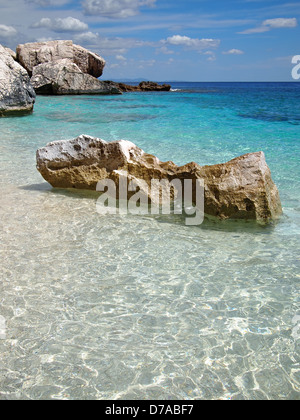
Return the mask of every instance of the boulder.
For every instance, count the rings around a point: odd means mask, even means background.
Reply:
[[[209,215],[218,217],[222,219],[254,219],[262,223],[267,223],[278,218],[282,213],[282,208],[278,190],[271,177],[271,172],[266,162],[265,156],[263,152],[256,152],[247,154],[236,158],[226,163],[200,167],[196,164],[189,164],[180,168],[177,173],[177,178],[182,179],[188,177],[195,179],[205,179],[205,213]]]
[[[29,77],[25,69],[14,60],[10,50],[0,45],[0,116],[11,114],[15,114],[32,112],[36,96],[33,88],[31,85]]]
[[[98,55],[89,51],[82,47],[74,44],[73,46],[74,58],[74,63],[79,67],[81,71],[97,78],[102,76],[104,68],[106,63],[104,59]]]
[[[56,41],[38,42],[33,43],[21,44],[17,46],[17,61],[26,69],[30,76],[32,75],[34,67],[40,64],[55,62],[62,59],[67,59],[71,62],[76,64],[82,72],[88,74],[97,78],[101,76],[106,63],[104,59],[98,55],[89,51],[82,47],[74,44],[72,41],[66,40],[60,40]]]
[[[73,188],[95,190],[99,180],[106,179],[111,177],[115,178],[116,171],[123,170],[127,170],[129,175],[139,177],[148,181],[155,177],[161,179],[171,176],[175,174],[177,166],[171,162],[165,163],[160,162],[155,156],[147,154],[141,149],[129,141],[122,140],[109,143],[101,139],[91,137],[86,135],[82,135],[72,140],[67,140],[52,142],[37,151],[37,168],[46,181],[56,188]]]
[[[167,180],[203,179],[205,184],[204,208],[206,214],[223,219],[243,219],[256,220],[260,223],[265,224],[277,219],[282,213],[282,209],[278,189],[272,180],[270,170],[266,163],[264,152],[252,153],[234,159],[227,163],[201,167],[195,162],[179,167],[172,162],[162,162],[156,157],[146,153],[131,142],[123,140],[108,143],[104,140],[83,135],[72,140],[52,142],[37,151],[37,168],[46,181],[56,188],[73,188],[95,190],[98,182],[104,179],[111,179],[118,183],[125,173],[129,181],[135,181],[136,185],[142,186],[141,180],[146,182],[150,191],[152,179]],[[149,195],[149,201],[154,197]],[[177,193],[173,193],[173,199]]]
[[[91,75],[82,72],[77,65],[71,62],[67,59],[62,59],[54,62],[41,64],[34,67],[31,82],[37,94],[57,95],[82,94],[121,94],[122,92],[117,88],[99,80]]]

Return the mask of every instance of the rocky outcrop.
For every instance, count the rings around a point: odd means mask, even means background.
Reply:
[[[227,163],[201,167],[193,162],[184,166],[179,167],[172,162],[161,162],[157,157],[148,154],[132,143],[124,140],[108,143],[103,140],[82,135],[73,140],[52,142],[37,151],[37,168],[46,181],[54,187],[61,188],[74,188],[95,190],[98,181],[105,179],[112,179],[118,184],[125,173],[128,181],[133,181],[142,188],[141,180],[145,181],[150,189],[152,179],[167,180],[203,179],[205,183],[205,214],[225,219],[230,218],[237,219],[249,219],[256,220],[260,223],[267,223],[279,217],[282,212],[279,194],[276,186],[272,180],[270,170],[266,163],[264,154],[261,152],[249,154],[239,157]]]
[[[33,88],[31,85],[29,77],[26,71],[22,66],[15,62],[12,53],[12,51],[0,45],[0,115],[27,113],[33,110],[35,99],[35,93]]]
[[[45,63],[34,67],[31,82],[37,94],[55,95],[86,94],[121,94],[122,92],[116,87],[110,85],[88,74],[83,73],[76,64],[72,63],[68,59],[64,59],[51,63]]]
[[[158,83],[147,81],[149,82],[146,82],[144,81],[140,83],[138,87],[141,91],[170,91],[171,89],[171,85],[166,84],[160,85]]]
[[[37,94],[57,95],[80,94],[122,94],[119,88],[98,80],[98,78],[102,75],[105,64],[105,60],[101,57],[70,41],[51,41],[47,42],[41,42],[24,44],[17,47],[17,53],[16,58],[21,65],[26,69],[31,78],[31,82]]]
[[[105,64],[105,60],[97,54],[91,52],[80,46],[73,44],[73,42],[68,40],[60,40],[56,41],[38,42],[33,43],[21,44],[17,46],[17,60],[27,71],[30,76],[32,75],[34,67],[44,63],[53,63],[63,59],[66,59],[77,65],[82,72],[98,78],[102,75]]]
[[[162,91],[169,92],[171,89],[171,85],[165,84],[161,85],[155,82],[145,81],[141,82],[138,86],[134,86],[123,83],[120,83],[108,81],[106,82],[108,83],[115,86],[123,92],[144,92],[151,91],[164,92]]]

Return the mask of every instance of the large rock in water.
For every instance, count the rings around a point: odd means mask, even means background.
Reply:
[[[52,63],[63,59],[67,59],[77,65],[82,72],[88,74],[97,78],[101,76],[106,63],[104,59],[98,55],[89,51],[82,47],[74,44],[72,41],[66,40],[60,40],[56,41],[38,42],[33,43],[21,44],[17,46],[17,60],[28,72],[31,77],[34,67],[44,63]]]
[[[31,82],[37,94],[57,95],[78,94],[122,94],[121,90],[117,87],[98,80],[98,77],[101,76],[105,65],[104,59],[80,46],[76,45],[71,41],[50,41],[24,44],[17,47],[17,59],[28,72],[31,77]]]
[[[8,114],[15,114],[32,112],[35,100],[35,93],[33,88],[31,85],[29,77],[25,69],[14,60],[12,51],[0,45],[0,116]]]
[[[152,179],[166,179],[170,181],[176,179],[203,179],[205,183],[205,213],[223,219],[251,219],[263,224],[268,223],[281,215],[282,209],[279,194],[276,186],[272,180],[270,170],[266,163],[264,154],[261,152],[249,154],[239,157],[227,163],[201,167],[193,162],[181,167],[179,167],[172,162],[162,162],[156,157],[146,153],[131,142],[124,140],[108,143],[101,139],[83,135],[72,140],[52,142],[37,151],[37,168],[46,181],[56,188],[73,188],[95,190],[98,181],[105,179],[111,179],[117,182],[126,171],[128,175],[128,182],[134,180],[138,186],[140,180],[144,180],[150,188]]]
[[[34,67],[31,82],[37,94],[57,95],[80,94],[121,94],[121,91],[117,88],[106,83],[88,74],[82,73],[78,66],[67,59],[63,59],[52,63],[45,63]]]

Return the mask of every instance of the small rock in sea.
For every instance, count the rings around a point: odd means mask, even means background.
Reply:
[[[171,85],[165,84],[161,85],[155,82],[147,81],[148,82],[145,81],[141,82],[138,86],[128,85],[128,84],[109,81],[106,82],[112,85],[113,85],[119,89],[123,92],[154,92],[152,91],[161,92],[169,92],[171,89]]]

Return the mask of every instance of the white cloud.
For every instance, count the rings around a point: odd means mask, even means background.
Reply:
[[[212,51],[207,51],[203,53],[203,54],[208,56],[207,61],[216,61],[216,56],[214,52]]]
[[[11,26],[7,26],[2,24],[0,24],[0,38],[9,38],[15,36],[17,33],[16,29]]]
[[[247,34],[262,33],[270,31],[271,29],[286,28],[294,28],[298,26],[298,22],[296,18],[277,18],[273,19],[268,19],[264,21],[263,22],[260,27],[252,28],[238,33],[243,34]]]
[[[298,23],[296,18],[277,18],[275,19],[270,19],[266,20],[263,22],[263,26],[267,26],[271,28],[292,28],[297,27]]]
[[[70,0],[25,0],[26,3],[33,3],[38,5],[42,7],[49,7],[62,6],[68,3],[70,3]]]
[[[83,32],[85,33],[75,35],[73,40],[83,45],[97,51],[101,54],[109,56],[122,56],[127,53],[129,49],[149,46],[153,46],[153,43],[132,38],[112,37],[114,38],[102,37],[97,33],[89,32]]]
[[[138,14],[142,6],[153,6],[157,0],[84,0],[83,4],[84,13],[87,15],[100,15],[104,17],[113,18],[126,18],[134,16]]]
[[[261,27],[253,28],[249,29],[241,32],[238,33],[240,34],[247,34],[262,33],[267,32],[271,29],[269,27],[265,26],[259,26]]]
[[[240,55],[244,54],[244,51],[237,49],[230,49],[232,50],[222,52],[222,54],[227,55]]]
[[[108,66],[107,67],[111,69],[118,68],[120,67],[120,64],[116,63],[112,63],[114,64],[108,64]]]
[[[47,18],[43,18],[38,22],[35,23],[30,27],[35,28],[46,28],[52,31],[57,32],[82,32],[87,30],[88,29],[88,25],[78,19],[72,17],[69,17],[65,18],[59,18],[53,19]]]
[[[165,40],[162,40],[161,42],[176,46],[182,46],[189,49],[200,51],[207,49],[213,48],[217,48],[220,44],[220,40],[216,39],[204,39],[192,38],[185,36],[177,35],[173,35],[175,36],[170,37]]]
[[[166,45],[164,45],[161,47],[156,49],[156,53],[158,54],[161,53],[166,55],[170,55],[174,54],[174,51],[172,50],[168,49]]]
[[[105,38],[99,37],[98,42],[98,46],[103,49],[112,51],[112,54],[114,54],[114,51],[121,51],[119,50],[125,51],[131,48],[135,48],[147,46],[148,44],[147,42],[135,39],[125,38],[115,37],[117,38]],[[124,52],[117,52],[117,54],[124,54]]]
[[[99,36],[98,33],[94,33],[90,31],[89,32],[85,32],[74,36],[74,40],[77,42],[85,44],[92,44],[99,40]]]
[[[139,61],[140,65],[137,67],[140,69],[145,69],[147,67],[152,67],[156,64],[156,60],[152,59],[153,60],[141,60]]]
[[[117,54],[115,58],[120,61],[126,61],[127,60],[124,56],[119,54],[118,56]]]
[[[46,42],[53,41],[53,38],[51,37],[39,37],[41,38],[37,38],[36,41],[39,42]]]

